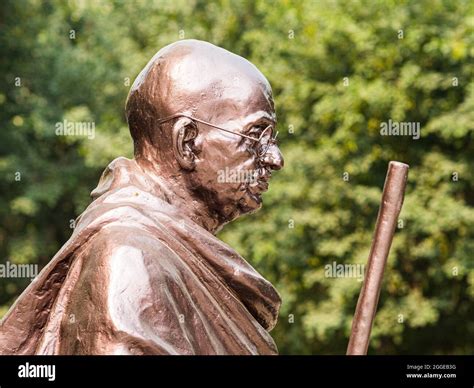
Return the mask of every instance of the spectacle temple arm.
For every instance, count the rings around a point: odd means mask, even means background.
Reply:
[[[201,123],[226,132],[229,133],[236,135],[258,142],[262,139],[261,138],[259,139],[243,134],[226,129],[200,119],[195,118],[190,115],[184,114],[176,114],[169,116],[162,119],[158,120],[158,124],[161,124],[176,118],[183,117],[187,118],[194,121]],[[262,137],[265,131],[263,131],[261,137]]]

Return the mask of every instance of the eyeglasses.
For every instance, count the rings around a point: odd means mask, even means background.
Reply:
[[[257,143],[259,146],[256,151],[258,157],[263,158],[266,154],[271,145],[277,145],[278,130],[275,134],[273,125],[268,125],[262,132],[258,138],[250,136],[220,127],[200,119],[191,116],[186,114],[178,113],[158,120],[158,124],[161,124],[176,118],[183,117],[209,126],[229,133],[237,135],[244,138],[249,139]]]

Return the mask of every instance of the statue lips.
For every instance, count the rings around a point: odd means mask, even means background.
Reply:
[[[268,190],[269,185],[269,181],[271,177],[271,172],[267,170],[264,174],[257,178],[257,180],[249,185],[249,190],[253,196],[260,197],[262,193]]]
[[[258,184],[257,183],[257,188],[262,192],[264,192],[268,190],[269,184],[269,177],[261,177],[265,179],[261,179],[257,180]]]
[[[267,181],[262,181],[264,180],[260,181],[259,182],[257,186],[262,192],[264,192],[268,190],[268,187],[269,185]]]
[[[264,172],[261,177],[260,176],[257,180],[258,184],[257,187],[263,192],[267,191],[269,186],[269,181],[272,175],[271,170],[269,170],[265,168],[263,171]]]

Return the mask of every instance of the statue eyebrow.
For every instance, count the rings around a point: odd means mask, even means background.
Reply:
[[[270,118],[266,116],[262,116],[258,118],[253,120],[244,126],[243,133],[249,133],[254,127],[259,126],[266,126],[271,125],[275,126],[276,122]]]

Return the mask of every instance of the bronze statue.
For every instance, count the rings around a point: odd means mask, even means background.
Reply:
[[[276,323],[281,301],[277,291],[240,256],[228,246],[215,237],[215,233],[233,219],[259,209],[272,172],[283,167],[283,158],[276,143],[276,119],[270,84],[257,68],[247,60],[209,43],[195,40],[183,40],[165,47],[154,56],[136,79],[127,100],[126,113],[134,145],[134,160],[119,157],[107,167],[92,195],[93,201],[78,219],[73,235],[19,298],[0,324],[0,354],[277,354],[277,348],[269,333]]]

